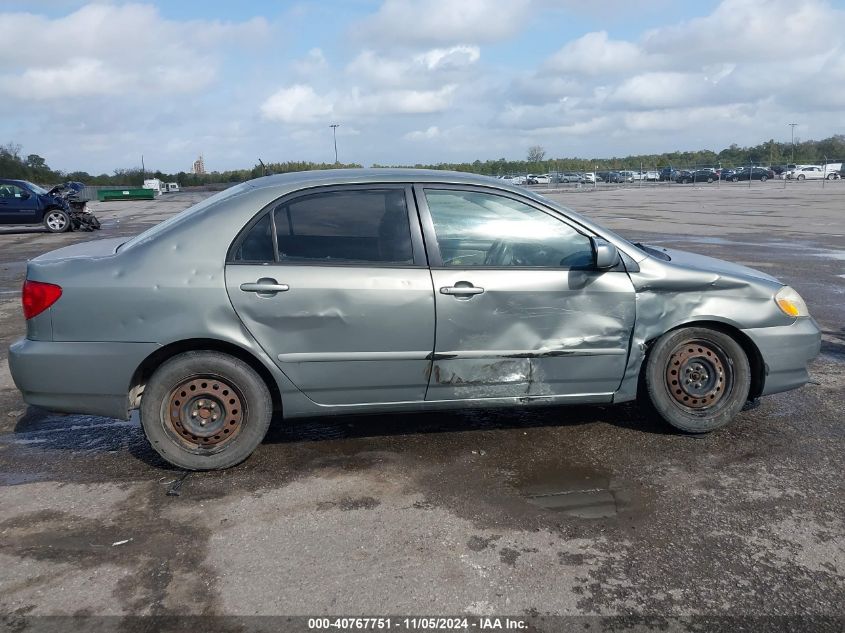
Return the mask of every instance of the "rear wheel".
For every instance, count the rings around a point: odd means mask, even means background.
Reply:
[[[731,181],[735,183],[738,182],[739,178],[735,176],[734,175],[731,179]]]
[[[691,327],[669,332],[658,340],[648,358],[645,376],[648,395],[651,403],[659,415],[672,426],[689,433],[704,433],[723,427],[737,415],[745,404],[750,389],[751,375],[749,362],[741,346],[727,334],[707,328]]]
[[[190,470],[209,470],[226,468],[240,463],[251,454],[264,438],[272,418],[272,400],[266,384],[251,367],[239,359],[219,352],[198,351],[183,353],[171,359],[158,368],[146,385],[141,402],[141,422],[150,444],[171,465]]]
[[[45,213],[43,221],[45,227],[49,232],[56,233],[64,232],[70,230],[71,224],[70,217],[64,210],[58,209],[51,209]]]

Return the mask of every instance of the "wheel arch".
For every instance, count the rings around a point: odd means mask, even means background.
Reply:
[[[641,376],[643,376],[651,350],[658,339],[670,333],[684,328],[697,327],[713,329],[729,336],[741,346],[748,359],[751,372],[751,384],[749,392],[749,399],[755,399],[761,395],[765,383],[766,367],[761,354],[755,343],[740,329],[734,325],[723,321],[705,319],[689,321],[678,324],[660,334],[646,341],[646,353],[641,366]]]
[[[218,339],[201,338],[176,341],[163,346],[156,350],[144,359],[133,374],[129,387],[129,398],[130,408],[138,408],[147,381],[162,364],[181,353],[192,351],[214,351],[228,354],[245,362],[259,375],[266,385],[271,395],[274,411],[279,413],[282,409],[282,401],[279,386],[266,366],[250,351],[236,344]]]

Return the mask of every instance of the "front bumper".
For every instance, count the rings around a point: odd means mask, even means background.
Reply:
[[[821,342],[821,332],[815,320],[810,317],[798,318],[792,325],[742,330],[759,349],[764,363],[765,378],[761,396],[785,391],[800,387],[808,382],[809,376],[807,365],[819,354]]]
[[[129,389],[133,374],[147,356],[157,349],[158,345],[154,343],[70,342],[38,341],[21,338],[10,347],[8,360],[13,380],[27,403],[55,411],[96,415],[129,419]]]

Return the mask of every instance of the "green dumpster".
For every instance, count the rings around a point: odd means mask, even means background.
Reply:
[[[113,189],[101,189],[97,191],[97,197],[99,201],[126,200],[152,200],[155,196],[155,189],[135,188],[120,189],[117,188]]]

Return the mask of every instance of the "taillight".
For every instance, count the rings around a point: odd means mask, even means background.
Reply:
[[[24,281],[22,293],[22,303],[24,316],[27,320],[36,316],[52,306],[62,296],[62,288],[57,285],[29,280]]]

